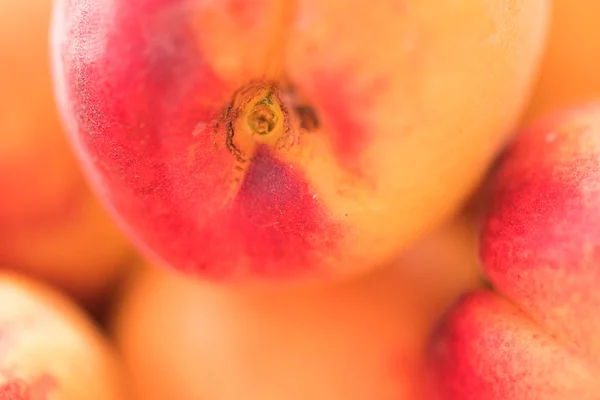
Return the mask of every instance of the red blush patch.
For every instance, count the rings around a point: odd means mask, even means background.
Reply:
[[[368,122],[365,118],[374,107],[376,98],[385,86],[385,82],[381,80],[375,80],[365,88],[359,90],[351,87],[353,76],[349,73],[329,73],[320,71],[313,74],[313,97],[319,114],[326,125],[326,129],[336,157],[343,167],[358,175],[364,174],[360,165],[361,154],[369,145],[372,138],[367,126]]]
[[[305,270],[298,271],[299,266],[310,267],[318,253],[326,254],[331,249],[339,234],[338,228],[329,218],[318,198],[311,191],[304,178],[293,167],[278,160],[265,148],[259,148],[251,162],[239,191],[230,206],[216,214],[203,228],[195,239],[201,246],[201,254],[197,255],[198,259],[204,259],[207,265],[227,264],[231,270],[242,260],[249,260],[248,269],[257,275],[280,277],[292,276],[309,272]]]

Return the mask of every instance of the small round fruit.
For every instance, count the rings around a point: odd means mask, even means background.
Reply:
[[[454,307],[442,325],[432,347],[432,367],[441,399],[531,400],[535,399],[556,400],[571,398],[590,400],[600,398],[598,379],[600,375],[600,295],[598,291],[600,274],[600,103],[590,103],[552,113],[524,128],[502,157],[490,185],[488,210],[483,223],[480,252],[484,270],[495,291],[483,291],[469,294]]]
[[[112,349],[92,324],[77,307],[52,289],[10,273],[0,273],[0,354],[0,399],[17,400],[87,400],[92,398],[99,400],[126,400],[123,376]]]
[[[485,272],[496,290],[510,299],[554,336],[570,342],[585,356],[600,359],[600,294],[597,289],[600,282],[600,102],[581,105],[550,114],[526,126],[505,154],[491,185],[489,211],[484,224],[481,239],[481,256]]]

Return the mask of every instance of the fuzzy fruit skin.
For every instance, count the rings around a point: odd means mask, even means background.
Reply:
[[[189,273],[243,280],[279,277],[319,278],[357,273],[388,261],[408,243],[449,215],[468,193],[513,124],[527,94],[543,40],[548,5],[546,0],[501,1],[497,6],[482,0],[442,3],[432,0],[407,2],[354,0],[351,5],[333,0],[303,0],[295,2],[268,0],[218,2],[171,0],[114,1],[107,4],[96,0],[58,0],[56,8],[52,38],[57,97],[72,141],[97,190],[139,244],[162,261]],[[250,100],[272,81],[277,83],[276,103],[284,109],[284,126],[274,140],[252,136],[245,124]],[[456,20],[467,21],[456,30]]]
[[[450,311],[439,330],[430,351],[433,372],[432,387],[437,388],[438,400],[561,400],[575,398],[585,400],[597,399],[600,394],[597,383],[598,369],[592,366],[550,335],[542,331],[539,326],[512,304],[494,292],[488,291],[479,291],[463,297]]]
[[[549,332],[571,342],[585,355],[593,359],[600,357],[600,296],[597,289],[600,278],[600,166],[600,102],[565,111],[541,120],[524,130],[507,153],[492,185],[491,202],[482,235],[481,255],[486,273],[497,290],[514,301]]]
[[[435,380],[442,399],[539,399],[548,400],[572,398],[594,399],[599,397],[600,355],[600,296],[597,289],[600,271],[600,104],[592,103],[561,111],[539,120],[523,130],[501,159],[490,186],[490,202],[482,232],[480,253],[485,272],[495,291],[474,293],[464,298],[453,308],[433,342],[432,361]]]
[[[128,400],[122,371],[113,349],[86,315],[69,299],[52,288],[14,273],[2,272],[0,276],[0,349],[0,400],[82,400],[91,398],[101,400]]]

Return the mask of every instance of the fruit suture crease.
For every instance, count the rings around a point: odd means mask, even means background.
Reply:
[[[540,55],[547,17],[547,1],[501,0],[497,7],[484,0],[410,2],[355,0],[349,8],[334,0],[226,0],[222,1],[148,0],[101,2],[97,0],[57,0],[53,19],[52,40],[53,73],[60,110],[72,143],[90,181],[128,233],[150,255],[191,274],[243,281],[260,281],[266,278],[327,279],[365,272],[392,259],[422,233],[440,223],[465,199],[517,118]],[[460,31],[448,21],[468,21]],[[430,143],[451,143],[452,151]],[[495,99],[493,105],[480,99]],[[461,163],[452,161],[460,153]]]

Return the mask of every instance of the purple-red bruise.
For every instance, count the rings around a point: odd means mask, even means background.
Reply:
[[[195,257],[217,264],[220,259],[248,259],[250,272],[269,277],[279,277],[309,274],[315,254],[329,252],[338,238],[339,231],[328,219],[325,211],[297,168],[277,160],[266,148],[259,148],[249,167],[243,183],[230,208],[222,210],[217,214],[198,232],[197,237],[204,246]]]
[[[331,222],[311,192],[303,176],[277,160],[263,148],[249,166],[238,193],[231,201],[231,189],[239,186],[233,173],[237,161],[225,145],[224,125],[215,126],[240,83],[223,82],[208,65],[196,40],[198,29],[191,29],[191,12],[186,12],[185,1],[147,0],[119,3],[119,9],[89,7],[86,12],[70,12],[77,34],[72,39],[67,50],[67,112],[78,117],[76,139],[83,147],[85,161],[91,165],[92,175],[99,178],[96,188],[105,195],[120,218],[141,244],[177,268],[208,275],[226,277],[236,272],[242,264],[252,273],[276,277],[307,273],[338,233],[337,227]],[[109,28],[102,48],[85,46],[86,41],[99,29]],[[94,1],[71,1],[81,7]],[[99,27],[97,22],[111,23],[109,27]],[[110,18],[93,13],[105,13]]]

